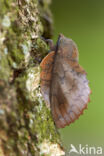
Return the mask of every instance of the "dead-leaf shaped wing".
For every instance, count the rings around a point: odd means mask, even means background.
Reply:
[[[84,69],[78,64],[78,60],[77,55],[73,55],[77,57],[75,58],[72,57],[74,52],[75,49],[76,51],[76,47],[73,41],[71,40],[68,41],[71,42],[69,48],[66,48],[65,55],[63,49],[59,46],[55,56],[53,70],[52,74],[52,78],[50,92],[50,100],[52,113],[55,123],[58,128],[62,128],[66,126],[73,122],[82,114],[84,109],[87,107],[87,103],[89,102],[90,89],[88,85],[88,81],[86,77],[86,73]],[[70,58],[69,56],[70,54]]]
[[[74,42],[70,39],[65,38],[64,36],[60,36],[57,44],[57,48],[54,54],[54,52],[49,53],[42,62],[41,65],[42,69],[41,76],[41,91],[45,100],[47,104],[51,106],[51,109],[53,117],[55,123],[58,128],[62,128],[68,125],[76,120],[83,112],[83,111],[87,106],[88,100],[89,102],[90,89],[88,85],[88,81],[86,78],[86,73],[84,69],[78,64],[78,51],[76,46]]]
[[[84,73],[80,73],[73,69],[72,68],[70,64],[69,64],[62,58],[59,59],[57,54],[57,57],[56,57],[53,71],[52,76],[51,88],[50,92],[51,92],[50,98],[51,108],[54,120],[58,128],[61,128],[66,126],[67,125],[68,125],[76,120],[87,106],[87,105],[89,98],[90,90],[88,84],[88,82],[86,78],[86,74]]]
[[[55,53],[54,51],[52,52],[50,52],[42,61],[40,65],[41,69],[40,77],[41,83],[41,91],[44,99],[48,107],[50,107],[50,86],[52,74],[53,65],[54,61],[54,57]]]

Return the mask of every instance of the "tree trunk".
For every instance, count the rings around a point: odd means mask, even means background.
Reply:
[[[52,17],[50,12],[49,7],[51,1],[49,0],[0,0],[0,156],[38,156],[42,155],[48,156],[55,155],[57,156],[64,155],[64,151],[61,146],[60,136],[55,126],[51,115],[51,111],[47,108],[40,92],[40,85],[39,87],[40,79],[40,68],[39,64],[43,57],[47,54],[48,50],[47,44],[42,40],[40,36],[47,38],[51,38],[53,29],[52,24]]]

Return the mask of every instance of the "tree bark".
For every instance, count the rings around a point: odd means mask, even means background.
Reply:
[[[60,136],[54,124],[51,114],[51,112],[46,106],[40,91],[40,68],[39,64],[42,59],[48,52],[48,47],[46,43],[42,40],[41,36],[47,38],[51,38],[53,33],[52,16],[49,7],[51,1],[49,0],[0,0],[0,156],[38,156],[43,155],[47,156],[56,155],[64,155],[64,151],[60,140]]]

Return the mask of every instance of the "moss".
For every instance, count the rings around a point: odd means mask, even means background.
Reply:
[[[2,27],[6,32],[5,35],[5,44],[8,50],[8,58],[9,62],[13,68],[18,68],[16,69],[22,68],[25,66],[27,66],[29,60],[30,59],[26,60],[26,53],[24,53],[24,50],[22,45],[26,45],[26,42],[28,43],[30,41],[31,43],[31,39],[35,39],[39,37],[39,36],[42,32],[42,25],[38,17],[37,2],[36,0],[31,0],[33,1],[18,1],[20,10],[18,9],[18,5],[16,5],[16,1],[14,2],[11,1],[11,7],[10,4],[7,2],[5,2],[7,7],[7,11],[9,8],[11,12],[12,8],[13,17],[10,12],[9,12],[3,16],[2,17],[1,19]],[[31,46],[27,49],[29,54],[30,50],[31,52]],[[3,1],[2,4],[4,5]],[[20,11],[23,10],[22,12]]]
[[[52,117],[51,112],[46,106],[40,91],[40,68],[39,64],[42,59],[48,52],[48,47],[44,40],[40,37],[47,33],[47,37],[51,36],[52,29],[52,23],[48,22],[47,26],[41,22],[40,17],[40,13],[43,13],[43,15],[49,15],[49,20],[52,17],[47,13],[49,13],[49,7],[50,1],[39,1],[39,7],[38,6],[38,0],[20,0],[18,1],[14,0],[6,1],[0,0],[0,21],[1,25],[0,30],[0,94],[0,133],[3,129],[8,137],[2,139],[1,134],[0,139],[3,140],[2,143],[3,150],[5,151],[5,155],[15,156],[20,155],[26,156],[27,155],[33,155],[40,156],[40,145],[45,142],[43,141],[48,139],[48,145],[56,143],[57,145],[61,145],[60,137],[58,132],[54,124]],[[44,21],[48,21],[43,17],[41,15],[41,18],[44,18]],[[2,150],[1,145],[0,146],[0,150]],[[37,9],[40,8],[41,12]]]
[[[50,110],[47,108],[45,104],[42,96],[40,92],[39,81],[38,77],[39,78],[40,69],[37,65],[37,67],[32,67],[25,71],[23,77],[23,72],[20,77],[18,77],[16,81],[16,86],[17,84],[19,89],[18,91],[18,95],[20,95],[22,91],[23,95],[22,96],[18,98],[18,102],[22,101],[24,98],[25,104],[26,105],[20,104],[20,109],[22,105],[23,105],[23,108],[20,110],[26,110],[25,115],[25,125],[26,123],[28,130],[29,128],[29,133],[32,139],[33,137],[34,139],[33,144],[37,147],[45,139],[47,139],[53,142],[61,143],[60,142],[59,135],[54,125]],[[22,99],[20,99],[21,97]],[[38,143],[37,141],[38,139]]]
[[[8,81],[9,78],[11,73],[10,68],[8,63],[7,56],[4,52],[5,51],[1,51],[0,49],[0,79],[2,79],[6,81]],[[5,71],[6,68],[6,73]]]
[[[38,112],[35,117],[37,119],[34,121],[34,125],[36,125],[35,132],[36,133],[38,138],[40,141],[41,142],[45,139],[46,139],[50,140],[54,142],[58,141],[59,136],[56,130],[53,122],[50,110],[47,109],[45,104],[42,102],[41,109],[40,106],[37,106],[37,112]],[[54,132],[56,131],[56,133]]]

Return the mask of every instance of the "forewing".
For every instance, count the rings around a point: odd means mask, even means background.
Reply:
[[[77,59],[76,61],[71,59],[72,58],[67,58],[67,55],[63,56],[59,54],[62,54],[60,50],[59,52],[56,53],[56,55],[55,60],[53,68],[51,86],[50,95],[50,99],[51,103],[52,113],[55,123],[58,128],[62,128],[69,124],[73,122],[82,114],[84,109],[87,107],[87,102],[88,104],[89,100],[90,89],[88,85],[88,81],[86,77],[86,73],[84,69],[78,64]],[[72,62],[73,60],[73,64]]]
[[[52,71],[54,59],[55,52],[53,51],[54,52],[50,52],[42,61],[40,65],[41,69],[40,77],[41,83],[40,82],[41,90],[42,94],[45,101],[48,107],[50,107],[50,97],[49,99],[50,93],[50,86],[52,74]]]
[[[89,102],[90,89],[88,85],[88,81],[86,77],[86,73],[84,69],[79,65],[78,60],[78,50],[75,43],[70,39],[66,38],[62,35],[60,35],[57,44],[56,51],[50,53],[45,57],[40,65],[42,69],[40,77],[41,79],[41,91],[45,101],[48,106],[52,105],[51,106],[51,109],[53,117],[55,123],[58,128],[62,128],[69,124],[73,122],[82,114],[84,109],[87,107],[87,103]]]

